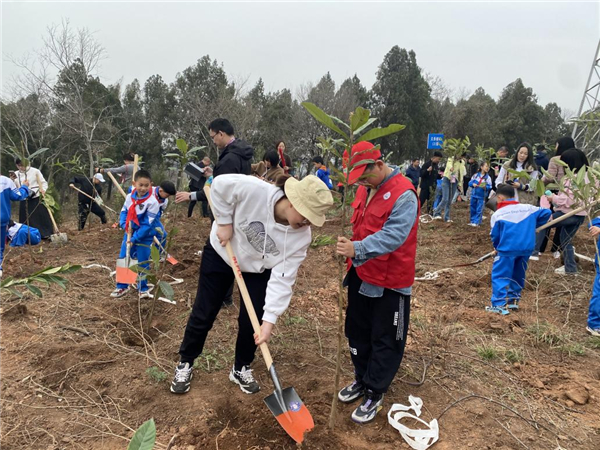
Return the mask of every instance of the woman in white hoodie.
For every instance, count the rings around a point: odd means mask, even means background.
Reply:
[[[288,307],[299,266],[305,258],[311,239],[310,225],[322,226],[325,220],[325,213],[333,204],[333,198],[327,186],[315,176],[307,176],[301,182],[285,174],[273,185],[251,176],[229,174],[217,177],[212,181],[211,196],[215,220],[209,239],[203,250],[197,294],[180,349],[180,358],[170,390],[179,394],[189,391],[194,361],[201,353],[208,333],[214,322],[234,277],[225,248],[227,241],[231,242],[257,315],[262,316],[261,335],[255,336],[244,303],[240,301],[239,327],[236,345],[235,362],[229,376],[230,380],[239,385],[242,391],[249,394],[258,392],[260,388],[254,379],[250,368],[257,346],[269,340],[272,328],[278,318]]]

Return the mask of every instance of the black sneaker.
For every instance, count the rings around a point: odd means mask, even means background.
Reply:
[[[376,415],[382,408],[384,395],[375,393],[369,389],[366,388],[363,401],[359,407],[353,412],[351,417],[353,421],[362,424],[370,422],[375,419]]]
[[[233,367],[229,375],[229,380],[239,385],[242,392],[248,394],[252,394],[256,393],[260,391],[260,387],[253,377],[252,370],[244,365],[240,371],[235,370],[235,367]]]
[[[173,380],[170,387],[170,391],[177,394],[182,394],[188,392],[190,389],[190,384],[193,377],[193,367],[188,363],[184,363],[180,362],[177,366]]]
[[[365,387],[362,383],[358,381],[354,381],[353,383],[339,391],[338,398],[341,402],[346,403],[350,403],[356,400],[364,395]]]

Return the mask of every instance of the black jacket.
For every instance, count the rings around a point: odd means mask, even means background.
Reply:
[[[244,141],[240,139],[235,139],[234,141],[223,149],[215,166],[213,172],[213,177],[225,174],[242,174],[251,175],[251,162],[254,153],[254,149]],[[204,200],[207,198],[202,190],[198,190],[196,196],[197,200]]]
[[[73,177],[71,183],[75,184],[80,190],[84,192],[90,196],[95,198],[96,196],[101,194],[102,189],[100,185],[95,185],[91,180],[86,177]],[[88,197],[78,192],[78,201],[84,203],[90,203],[92,200]]]
[[[436,182],[439,177],[438,172],[439,168],[437,163],[433,163],[430,159],[422,166],[420,174],[421,178],[421,189],[425,189],[425,186],[430,187],[436,185]],[[432,166],[432,170],[429,173],[428,168]]]

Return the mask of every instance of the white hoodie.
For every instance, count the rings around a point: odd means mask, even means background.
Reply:
[[[274,324],[277,319],[288,307],[299,267],[306,256],[311,240],[311,231],[309,226],[297,229],[277,223],[274,216],[275,204],[285,195],[281,189],[255,177],[237,174],[226,174],[214,178],[211,188],[211,197],[215,219],[210,236],[211,245],[227,264],[230,264],[226,249],[220,245],[216,233],[218,225],[233,224],[233,234],[231,243],[242,272],[261,273],[267,269],[272,269],[266,292],[263,320]]]

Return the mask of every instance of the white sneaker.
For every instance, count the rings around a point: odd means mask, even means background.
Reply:
[[[592,329],[592,328],[588,326],[586,329],[592,336],[600,337],[600,328],[596,329]]]
[[[472,223],[467,224],[472,227],[478,227],[478,224]]]
[[[539,261],[539,254],[537,255],[532,254],[529,258],[529,260],[538,261]]]
[[[149,299],[153,297],[149,290],[148,291],[144,291],[139,293],[139,298],[142,299]]]
[[[435,216],[434,215],[433,220],[441,220],[442,218],[442,216],[441,216],[437,215],[439,216]]]
[[[453,223],[453,220],[449,219],[444,222],[448,223]]]
[[[561,252],[559,251],[557,251],[553,253],[553,258],[555,259],[559,259],[561,256]]]
[[[565,266],[562,266],[554,270],[555,274],[565,275],[566,274],[565,270]]]
[[[125,288],[116,288],[110,295],[110,297],[115,298],[119,298],[125,295],[130,291],[130,287],[129,286]]]

